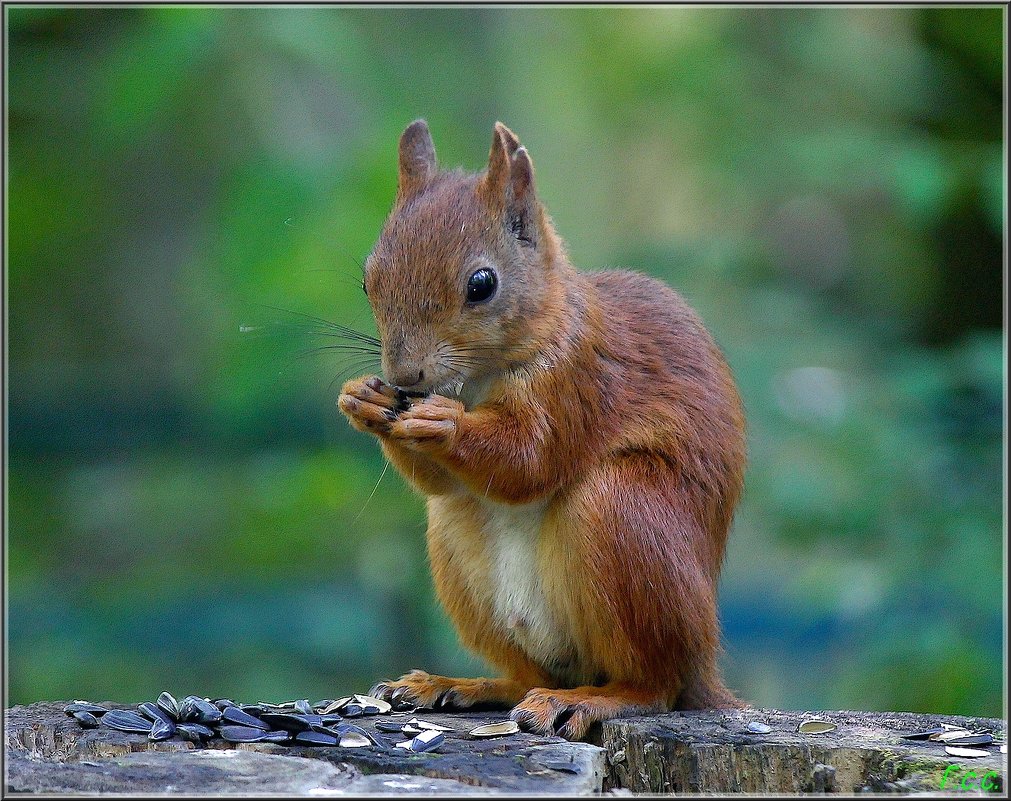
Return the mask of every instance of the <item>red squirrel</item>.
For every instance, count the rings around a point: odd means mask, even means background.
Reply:
[[[356,429],[376,435],[387,459],[428,501],[427,545],[436,592],[464,644],[501,670],[502,678],[445,678],[417,670],[372,688],[381,698],[430,707],[462,708],[485,703],[512,707],[511,717],[526,730],[581,740],[595,721],[676,709],[742,707],[720,678],[717,584],[732,516],[742,489],[745,458],[744,413],[728,365],[701,321],[681,296],[658,280],[628,271],[577,272],[535,191],[533,164],[527,151],[507,126],[496,123],[487,168],[479,174],[439,170],[428,124],[418,119],[401,134],[396,202],[364,267],[364,287],[380,333],[383,377],[367,376],[345,383],[337,405]]]

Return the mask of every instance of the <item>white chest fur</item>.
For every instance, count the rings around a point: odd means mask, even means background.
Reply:
[[[521,505],[499,504],[485,501],[484,505],[487,517],[484,529],[490,575],[491,599],[496,619],[511,635],[515,643],[539,664],[551,666],[567,659],[572,649],[571,641],[547,603],[539,563],[538,550],[547,504],[543,502]]]

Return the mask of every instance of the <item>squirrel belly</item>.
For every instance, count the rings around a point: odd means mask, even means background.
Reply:
[[[512,668],[510,654],[517,652],[551,676],[557,686],[576,686],[592,682],[593,673],[579,672],[578,654],[569,626],[549,600],[545,574],[541,566],[541,544],[550,533],[544,528],[550,502],[536,501],[520,505],[481,500],[467,493],[432,497],[428,500],[429,514],[428,546],[431,566],[439,599],[467,647],[485,656],[508,674]]]
[[[578,739],[598,720],[670,709],[741,705],[720,679],[717,584],[733,513],[742,489],[745,458],[744,414],[728,365],[701,321],[680,295],[656,279],[628,271],[580,273],[571,265],[534,188],[532,161],[511,130],[497,123],[487,170],[477,175],[438,171],[428,126],[417,120],[401,135],[397,200],[366,266],[363,284],[380,332],[384,373],[347,382],[338,403],[354,428],[375,435],[392,466],[428,499],[427,543],[436,592],[463,643],[502,670],[502,679],[451,679],[416,671],[373,688],[373,695],[425,705],[509,704],[521,727]]]

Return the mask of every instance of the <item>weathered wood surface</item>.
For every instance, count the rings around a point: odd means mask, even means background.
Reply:
[[[1008,756],[998,751],[1006,739],[1006,720],[908,713],[840,712],[805,713],[770,710],[735,710],[715,712],[689,712],[613,721],[604,725],[600,741],[607,752],[609,768],[604,787],[624,787],[636,792],[663,793],[777,793],[938,792],[946,768],[951,764],[966,768],[964,772],[950,771],[943,793],[965,794],[959,783],[971,769],[979,779],[990,770],[994,792],[1005,792]],[[985,758],[969,759],[947,756],[943,743],[903,740],[900,735],[929,729],[943,723],[990,733],[999,743],[976,747],[992,754]],[[812,716],[838,725],[836,731],[823,734],[799,734],[799,724]],[[769,734],[749,734],[748,725],[752,720],[770,725]]]
[[[150,743],[145,735],[124,733],[101,727],[87,731],[62,712],[65,702],[16,706],[5,713],[5,748],[9,792],[83,793],[204,793],[246,795],[253,792],[309,794],[406,792],[450,794],[475,791],[521,794],[589,794],[601,788],[605,763],[603,751],[594,745],[523,733],[505,738],[473,739],[466,734],[476,726],[506,719],[505,712],[415,713],[426,720],[453,728],[438,751],[414,755],[406,750],[257,744],[235,745],[214,739],[201,748],[177,738],[160,743]],[[376,718],[362,717],[353,722],[374,733]],[[109,708],[136,708],[130,704],[102,703]],[[398,734],[378,734],[396,743]]]
[[[236,746],[216,740],[202,748],[177,740],[152,745],[145,737],[105,729],[85,730],[62,712],[63,702],[14,707],[4,713],[7,792],[78,793],[322,794],[438,794],[485,793],[580,795],[611,791],[661,793],[773,793],[938,792],[946,767],[956,764],[965,770],[950,771],[943,794],[965,795],[958,782],[971,770],[978,779],[988,773],[994,792],[1006,793],[1007,757],[997,749],[1007,736],[1005,720],[903,713],[829,712],[814,714],[765,710],[675,713],[607,722],[590,734],[596,745],[525,734],[490,740],[473,740],[465,733],[477,725],[505,718],[504,712],[417,713],[420,717],[454,728],[438,752],[425,754],[377,750],[255,744]],[[961,759],[945,755],[943,744],[901,740],[901,734],[946,723],[993,734],[999,744],[982,748],[992,755],[981,759]],[[796,727],[809,716],[837,723],[837,731],[815,735],[800,734]],[[767,734],[751,734],[747,727],[751,721],[765,722],[773,729]],[[355,722],[373,731],[375,718],[358,718]]]

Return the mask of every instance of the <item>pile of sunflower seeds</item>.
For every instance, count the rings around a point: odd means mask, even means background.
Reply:
[[[944,745],[946,755],[965,758],[980,758],[990,756],[992,752],[985,750],[979,747],[997,745],[992,734],[982,731],[972,731],[959,726],[942,723],[938,726],[925,730],[902,735],[902,739],[911,740],[924,740]],[[999,753],[1006,753],[1006,743],[1000,743]]]
[[[214,700],[191,695],[178,702],[169,692],[162,692],[156,701],[139,704],[138,711],[110,709],[84,701],[75,701],[64,708],[64,712],[75,719],[83,728],[105,727],[124,732],[146,734],[152,743],[178,737],[200,745],[216,738],[233,743],[257,743],[261,742],[358,748],[365,747],[387,750],[395,745],[383,738],[345,720],[351,718],[395,713],[390,703],[370,696],[357,695],[335,700],[323,700],[312,704],[306,699],[274,704],[269,703],[239,704],[225,698]],[[415,752],[436,750],[446,740],[443,732],[452,730],[414,718],[406,723],[377,726],[381,731],[396,731],[411,738],[394,746]]]

